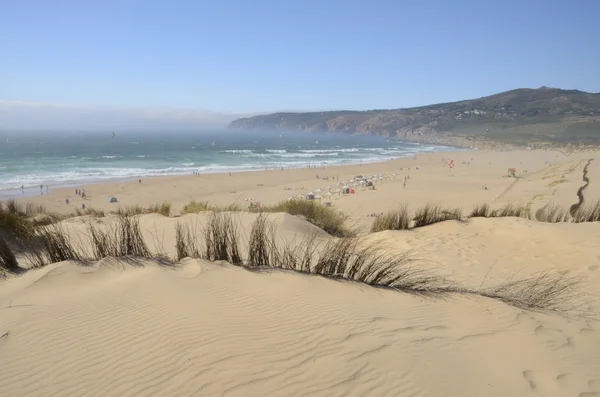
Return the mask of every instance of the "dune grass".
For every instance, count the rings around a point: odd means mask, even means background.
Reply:
[[[470,218],[481,217],[487,218],[504,217],[520,217],[529,219],[533,219],[532,218],[529,208],[524,206],[516,206],[512,204],[507,204],[501,208],[493,209],[486,203],[476,206],[471,212],[469,216]]]
[[[574,223],[591,222],[596,222],[600,221],[600,200],[579,206],[572,214],[573,221]]]
[[[84,209],[76,208],[73,214],[75,216],[89,216],[97,218],[100,218],[105,217],[105,211],[87,207]]]
[[[482,217],[486,218],[490,216],[490,212],[491,210],[490,206],[486,203],[485,203],[481,205],[477,205],[472,211],[469,216],[471,218],[478,217]]]
[[[186,257],[193,258],[202,258],[201,250],[198,244],[199,234],[196,229],[192,228],[189,224],[177,222],[175,231],[176,247],[176,258],[178,261]]]
[[[547,205],[539,209],[535,214],[534,218],[536,221],[550,223],[568,222],[570,218],[569,217],[569,211],[555,204],[547,204]]]
[[[207,211],[218,212],[234,212],[241,211],[242,207],[236,203],[221,206],[217,205],[213,205],[208,201],[199,201],[193,200],[185,205],[180,212],[182,215],[192,213],[209,212]]]
[[[240,265],[242,261],[239,248],[238,237],[238,231],[230,213],[211,212],[207,220],[207,224],[202,232],[204,243],[204,251],[200,258],[212,261],[219,261],[217,260],[227,261],[235,265]]]
[[[543,271],[526,278],[519,280],[511,280],[481,291],[476,291],[479,295],[490,298],[499,300],[516,307],[531,310],[546,310],[560,312],[569,312],[578,310],[581,305],[585,302],[580,288],[582,281],[581,277],[572,275],[567,271]]]
[[[20,270],[17,260],[14,254],[5,239],[0,235],[0,269],[6,272],[16,272]]]
[[[41,245],[42,249],[37,256],[37,267],[42,266],[48,263],[55,263],[71,259],[76,260],[83,259],[79,251],[75,246],[72,238],[59,222],[53,224],[37,227],[34,235]]]
[[[382,231],[387,230],[404,230],[409,229],[412,219],[410,214],[406,205],[399,207],[399,209],[388,212],[381,217],[375,219],[371,227],[371,232],[373,233]]]
[[[0,229],[5,231],[12,235],[21,238],[32,236],[34,227],[39,224],[48,224],[43,220],[48,217],[46,209],[43,206],[30,203],[24,205],[20,204],[14,200],[8,200],[5,202],[0,202]],[[37,220],[33,218],[37,216]]]
[[[413,227],[416,228],[430,225],[436,223],[451,220],[460,220],[462,216],[462,212],[459,208],[451,209],[446,209],[439,205],[427,204],[417,211],[414,216],[414,223]]]
[[[160,214],[166,217],[169,217],[171,213],[171,204],[166,201],[160,204],[155,204],[145,208],[139,205],[125,206],[120,207],[116,210],[115,210],[110,213],[120,216],[131,216],[147,214],[155,213]]]
[[[524,206],[518,206],[511,204],[506,204],[504,207],[490,211],[489,217],[519,217],[528,219],[532,219],[531,213],[529,208]]]
[[[92,243],[94,258],[99,260],[108,256],[121,257],[132,256],[146,258],[154,258],[155,256],[150,251],[143,237],[139,223],[139,218],[134,215],[118,215],[116,223],[103,230],[95,224],[91,222],[87,224],[88,234]]]
[[[210,210],[210,206],[208,201],[200,201],[192,200],[191,202],[185,205],[181,211],[181,214],[196,213],[202,212]]]
[[[284,212],[295,216],[299,216],[333,236],[340,237],[355,236],[356,232],[346,225],[347,217],[341,212],[331,207],[327,207],[319,202],[304,200],[286,200],[275,205],[262,207],[256,211],[262,212],[273,213]]]

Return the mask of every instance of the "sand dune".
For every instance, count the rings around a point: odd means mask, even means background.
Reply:
[[[362,284],[279,270],[256,272],[222,262],[209,262],[189,258],[168,266],[150,259],[106,258],[96,262],[60,262],[0,281],[0,396],[145,396],[149,395],[206,396],[558,396],[600,396],[600,227],[599,223],[543,223],[520,218],[476,218],[442,223],[405,231],[387,231],[361,236],[361,243],[393,254],[411,252],[415,265],[476,290],[547,270],[567,270],[582,278],[575,311],[561,313],[527,310],[474,294],[455,294],[433,297],[375,288]],[[349,212],[353,220],[368,226],[367,213],[396,208],[400,200],[413,207],[432,200],[469,210],[476,204],[529,203],[534,210],[552,202],[567,206],[577,201],[576,191],[582,184],[583,167],[593,155],[584,152],[569,156],[553,152],[457,153],[455,176],[449,176],[439,154],[394,163],[364,166],[390,171],[419,161],[419,170],[411,170],[410,190],[402,187],[403,179],[333,201],[335,207]],[[92,186],[94,205],[101,192],[123,188],[123,199],[144,204],[150,191],[156,194],[151,200],[169,199],[179,206],[191,197],[226,204],[227,181],[205,196],[165,189],[177,179],[148,180],[147,185],[121,184]],[[175,226],[178,221],[199,228],[206,224],[207,214],[191,214],[175,218],[152,214],[139,217],[143,234],[152,251],[175,256]],[[321,248],[333,237],[302,219],[286,214],[270,214],[280,243],[313,235]],[[289,192],[278,192],[281,180],[270,181],[278,172],[250,174],[241,183],[248,187],[246,194],[274,202]],[[109,227],[112,218],[79,218],[66,219],[62,224],[70,235],[86,244],[86,221]],[[248,234],[257,214],[235,213],[242,250],[246,255]],[[584,197],[596,197],[598,169],[595,159],[589,171],[590,183]],[[507,165],[523,162],[527,170],[517,179],[503,177]],[[308,170],[289,171],[298,185],[307,183]],[[176,180],[180,181],[219,180],[217,175]],[[51,206],[60,193],[36,199]],[[357,169],[340,169],[340,174],[354,175]],[[253,187],[258,177],[266,183],[262,188]]]

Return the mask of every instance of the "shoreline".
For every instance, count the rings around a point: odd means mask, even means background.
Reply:
[[[407,205],[413,210],[429,203],[451,208],[459,208],[467,214],[476,206],[486,203],[499,206],[510,204],[530,206],[534,211],[551,202],[567,208],[578,201],[576,193],[581,184],[582,161],[594,157],[589,152],[579,152],[569,155],[559,151],[545,150],[461,150],[441,152],[424,152],[411,157],[373,163],[311,168],[300,168],[224,173],[213,173],[145,178],[141,183],[137,180],[80,185],[87,197],[83,199],[75,194],[75,188],[53,188],[48,194],[16,198],[18,202],[44,206],[50,212],[67,215],[83,207],[110,212],[124,206],[139,206],[146,208],[166,202],[171,203],[171,213],[176,216],[190,201],[205,201],[217,206],[225,206],[235,203],[244,207],[250,202],[272,205],[291,198],[313,192],[348,217],[350,223],[369,228],[373,215],[397,209],[399,205]],[[385,180],[377,182],[374,190],[357,187],[354,194],[335,193],[330,196],[322,193],[335,190],[342,184],[358,175],[369,176],[385,174]],[[517,179],[507,176],[507,168],[517,168]],[[585,194],[595,196],[599,193],[588,189]],[[110,197],[116,197],[119,203],[109,203]],[[447,166],[453,160],[454,167]]]
[[[160,175],[121,177],[75,181],[68,181],[46,184],[44,184],[43,194],[49,194],[59,189],[73,189],[88,186],[119,183],[133,182],[140,179],[147,180],[152,180],[158,178],[174,178],[195,175],[196,170],[191,169],[188,173]],[[380,160],[365,162],[361,161],[344,164],[320,165],[317,163],[312,166],[310,164],[297,167],[281,167],[285,170],[298,170],[349,167],[385,163],[403,159],[413,158],[415,156],[430,153],[449,153],[478,150],[461,147],[430,143],[438,148],[446,148],[450,150],[444,150],[424,151],[391,159]],[[15,199],[20,199],[39,196],[38,185],[25,187],[24,189],[16,188],[0,190],[0,202]],[[247,169],[241,169],[230,171],[205,171],[199,172],[199,175],[216,175],[221,174],[226,175],[236,173],[266,172],[279,171],[281,168],[270,168]],[[419,142],[399,141],[414,144],[420,144]]]

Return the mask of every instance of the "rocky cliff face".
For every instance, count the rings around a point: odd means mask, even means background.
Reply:
[[[321,132],[376,135],[399,139],[442,143],[449,140],[474,141],[488,140],[519,144],[537,142],[600,142],[600,95],[573,90],[565,90],[544,87],[537,89],[519,89],[477,99],[405,109],[358,111],[345,111],[298,113],[278,113],[234,120],[228,127],[232,129]]]

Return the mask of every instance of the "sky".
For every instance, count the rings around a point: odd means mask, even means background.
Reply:
[[[400,108],[479,97],[516,88],[548,86],[600,93],[600,0],[434,1],[368,0],[244,0],[192,1],[74,0],[0,0],[0,114],[13,115],[20,105],[22,112],[42,109],[51,113],[57,109],[100,112],[133,110],[141,114],[158,110],[158,115],[205,112],[212,117],[286,110],[291,111]]]

